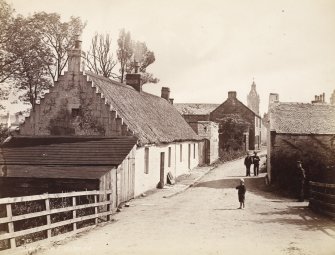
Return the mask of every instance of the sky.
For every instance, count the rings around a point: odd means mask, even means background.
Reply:
[[[95,32],[102,33],[111,33],[115,48],[120,29],[124,28],[131,33],[133,39],[146,42],[148,48],[155,53],[156,61],[147,69],[160,79],[159,84],[145,84],[143,90],[160,96],[161,86],[170,87],[172,97],[176,103],[221,103],[226,100],[228,91],[236,91],[238,99],[246,104],[246,99],[254,79],[260,98],[260,115],[267,111],[269,93],[278,93],[281,102],[311,102],[315,95],[325,93],[327,103],[335,87],[335,0],[283,0],[277,1],[257,0],[116,0],[7,0],[15,8],[16,12],[25,15],[40,11],[60,13],[65,22],[71,16],[79,16],[87,25],[82,36],[84,51],[89,49],[91,39]]]

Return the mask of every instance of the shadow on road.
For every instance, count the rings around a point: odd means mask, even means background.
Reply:
[[[319,215],[310,210],[310,208],[306,206],[289,206],[282,210],[274,212],[260,213],[260,215],[267,216],[271,216],[271,219],[266,219],[266,217],[261,220],[255,220],[256,223],[261,224],[271,223],[275,222],[276,223],[285,225],[290,224],[297,225],[297,227],[300,227],[309,231],[320,231],[331,237],[335,240],[335,223],[325,216]],[[273,216],[277,216],[274,220]]]
[[[265,184],[265,178],[263,177],[251,177],[247,178],[243,177],[244,179],[247,190],[247,192],[250,192],[268,199],[278,199],[278,195],[274,193],[271,193],[271,191],[269,187]],[[222,179],[210,181],[200,182],[194,185],[195,188],[199,187],[203,187],[217,189],[221,189],[232,188],[234,189],[239,185],[240,179],[243,176],[239,177],[227,179]]]

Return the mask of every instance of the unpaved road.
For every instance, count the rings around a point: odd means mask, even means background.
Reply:
[[[78,237],[39,253],[40,254],[139,254],[241,254],[253,254],[322,255],[330,255],[335,254],[335,222],[311,212],[307,206],[307,202],[301,203],[263,191],[264,179],[260,177],[250,177],[246,179],[247,192],[246,197],[246,208],[242,210],[237,209],[239,205],[235,188],[238,184],[238,179],[246,173],[241,159],[221,165],[207,175],[195,186],[182,193],[170,198],[163,198],[164,190],[143,198],[133,200],[130,207],[115,215],[116,222],[95,229]]]

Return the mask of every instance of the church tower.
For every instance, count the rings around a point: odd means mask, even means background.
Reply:
[[[259,109],[260,99],[259,95],[256,90],[256,85],[254,81],[253,82],[251,86],[251,89],[247,97],[247,106],[257,114],[259,115]]]

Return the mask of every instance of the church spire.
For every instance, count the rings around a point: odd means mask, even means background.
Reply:
[[[259,95],[256,90],[256,84],[254,79],[253,77],[253,81],[251,85],[251,89],[247,97],[247,106],[257,114],[259,114],[259,108],[260,100]]]

